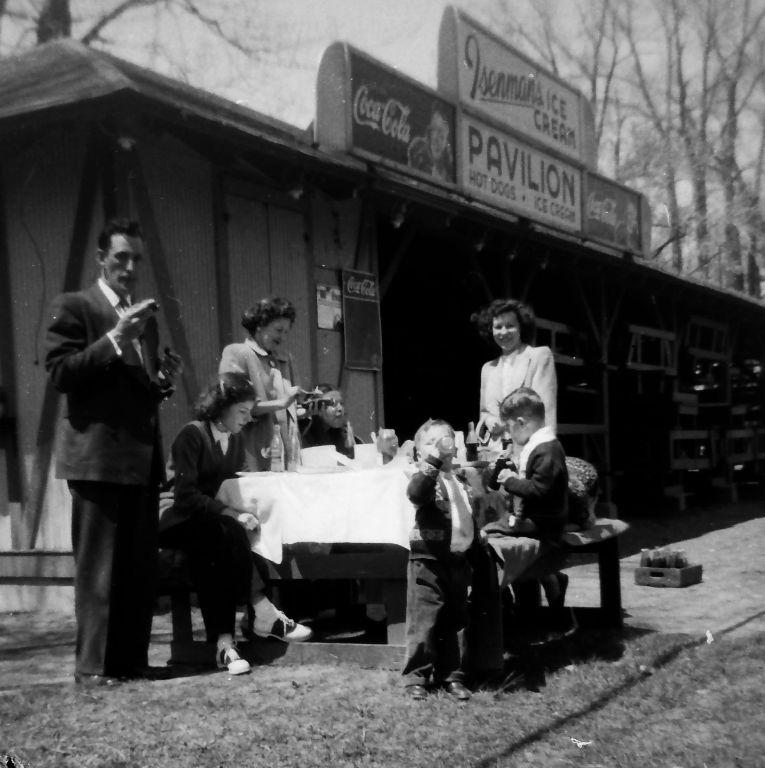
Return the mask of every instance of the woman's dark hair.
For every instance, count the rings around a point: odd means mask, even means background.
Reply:
[[[296,316],[294,307],[290,301],[277,297],[261,299],[259,302],[245,311],[242,316],[241,324],[252,336],[257,328],[265,326],[276,320],[283,318],[289,320],[291,324],[295,322]]]
[[[518,320],[521,341],[528,344],[532,343],[536,332],[536,321],[534,313],[530,306],[520,301],[513,299],[497,299],[471,315],[471,320],[475,325],[482,337],[490,341],[493,340],[492,328],[494,319],[502,314],[514,313]]]
[[[216,421],[229,406],[257,398],[253,384],[245,374],[237,372],[230,373],[223,373],[202,392],[194,407],[194,415],[198,420]]]

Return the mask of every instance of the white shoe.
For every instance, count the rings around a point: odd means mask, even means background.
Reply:
[[[217,667],[220,669],[226,669],[230,675],[238,675],[245,674],[251,671],[250,663],[240,657],[235,647],[231,646],[229,647],[220,649],[217,653],[216,658]]]
[[[273,638],[281,640],[285,642],[303,642],[309,640],[313,635],[312,630],[304,625],[300,624],[289,618],[282,611],[277,611],[276,618],[270,626],[265,626],[256,619],[253,628],[254,634],[262,638]]]

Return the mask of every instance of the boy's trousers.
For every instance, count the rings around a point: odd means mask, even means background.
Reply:
[[[408,564],[407,585],[407,659],[403,672],[405,685],[425,685],[432,679],[436,684],[464,680],[463,658],[465,653],[464,632],[468,620],[468,589],[471,582],[472,570],[465,553],[453,553],[446,558],[436,559],[411,559]]]

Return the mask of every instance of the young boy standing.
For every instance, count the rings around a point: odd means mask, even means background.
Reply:
[[[466,627],[468,616],[468,593],[472,572],[467,552],[477,538],[471,500],[466,484],[452,473],[452,462],[456,452],[453,429],[446,421],[430,419],[421,426],[415,436],[415,449],[420,460],[419,469],[409,482],[407,493],[416,510],[414,527],[410,535],[410,553],[407,576],[407,659],[403,671],[407,696],[417,700],[425,698],[430,681],[461,702],[468,700],[471,694],[464,684],[463,654],[464,648],[457,634]]]

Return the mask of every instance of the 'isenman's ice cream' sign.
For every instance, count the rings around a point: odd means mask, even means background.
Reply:
[[[469,108],[483,113],[494,121],[518,131],[536,143],[549,147],[570,158],[594,168],[595,162],[592,113],[590,105],[583,95],[548,72],[455,8],[446,7],[440,28],[438,81],[439,90]]]
[[[581,197],[582,179],[580,170],[473,117],[463,114],[460,131],[460,150],[459,183],[466,193],[477,199],[502,209],[561,228],[575,231],[581,229]]]

